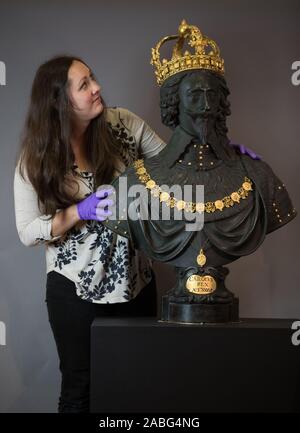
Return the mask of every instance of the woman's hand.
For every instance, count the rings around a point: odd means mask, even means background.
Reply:
[[[106,220],[108,216],[112,215],[112,212],[107,208],[114,204],[113,200],[107,198],[110,194],[114,193],[112,189],[103,189],[97,191],[86,198],[77,204],[77,210],[80,220],[91,220],[102,221]]]

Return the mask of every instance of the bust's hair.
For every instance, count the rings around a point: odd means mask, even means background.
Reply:
[[[179,123],[179,88],[180,84],[185,77],[189,77],[200,73],[213,78],[217,85],[217,89],[220,93],[220,102],[216,125],[217,132],[225,137],[228,130],[226,126],[226,117],[231,114],[230,108],[230,104],[227,98],[230,93],[226,81],[221,75],[208,70],[195,70],[193,71],[184,71],[169,78],[162,84],[160,91],[160,99],[161,119],[163,124],[174,130]]]

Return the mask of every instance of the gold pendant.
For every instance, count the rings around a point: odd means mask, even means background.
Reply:
[[[203,251],[203,249],[201,249],[199,255],[197,257],[197,261],[198,265],[202,266],[201,267],[205,265],[206,261],[207,260],[205,255]]]

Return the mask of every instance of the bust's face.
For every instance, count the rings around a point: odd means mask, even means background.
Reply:
[[[205,71],[199,71],[190,76],[185,77],[180,84],[179,89],[179,95],[180,101],[179,110],[184,112],[187,111],[199,116],[212,116],[216,114],[219,106],[219,98],[218,85],[216,79],[212,76],[206,74]]]
[[[178,92],[179,96],[179,123],[182,128],[198,139],[200,143],[204,144],[207,143],[208,137],[215,131],[216,119],[221,97],[217,78],[213,75],[204,70],[200,71],[196,71],[191,74],[184,77],[179,86]]]

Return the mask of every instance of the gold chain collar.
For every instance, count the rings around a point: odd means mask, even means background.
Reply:
[[[252,183],[249,178],[245,177],[242,185],[238,190],[233,192],[228,196],[226,196],[213,202],[188,202],[171,197],[169,193],[163,191],[150,176],[145,168],[143,159],[139,159],[134,162],[135,171],[140,181],[144,184],[146,188],[150,190],[151,195],[159,198],[160,202],[165,202],[166,205],[172,208],[176,207],[179,210],[184,210],[188,212],[204,212],[211,213],[217,211],[221,211],[225,208],[228,208],[240,202],[240,199],[246,199],[252,190]]]

